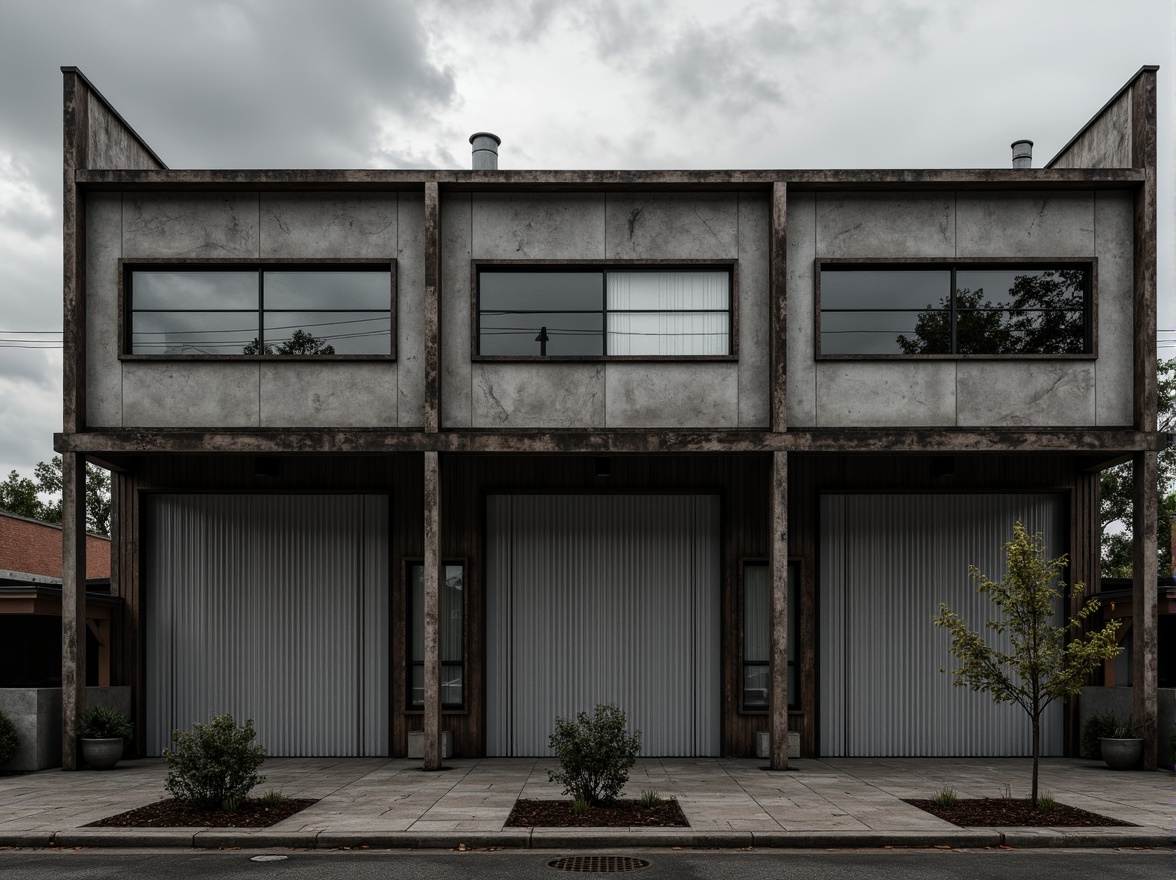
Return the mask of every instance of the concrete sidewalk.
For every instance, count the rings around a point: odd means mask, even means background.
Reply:
[[[904,803],[901,798],[927,798],[948,785],[962,798],[1003,796],[1008,785],[1014,797],[1027,797],[1031,763],[1026,759],[860,759],[794,760],[795,772],[766,772],[763,760],[685,759],[642,759],[634,769],[625,795],[636,796],[645,788],[678,800],[691,826],[681,829],[556,829],[503,827],[516,798],[559,798],[559,787],[546,781],[551,759],[451,759],[447,771],[426,774],[417,761],[398,759],[270,759],[263,768],[268,779],[253,794],[276,789],[290,797],[319,798],[318,803],[267,829],[123,829],[82,827],[88,823],[164,798],[165,763],[158,759],[126,761],[108,772],[50,770],[0,778],[0,846],[223,847],[533,847],[537,848],[685,846],[689,847],[1074,846],[1169,846],[1176,817],[1176,777],[1167,772],[1113,772],[1093,760],[1049,759],[1042,761],[1041,788],[1057,801],[1131,823],[1138,827],[1089,829],[960,828]]]

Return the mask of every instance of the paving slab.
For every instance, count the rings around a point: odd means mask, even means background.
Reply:
[[[65,773],[55,770],[0,777],[0,846],[346,847],[614,847],[671,846],[693,847],[1036,846],[1168,846],[1175,818],[1173,773],[1112,772],[1093,762],[1052,758],[1042,762],[1041,788],[1057,801],[1132,823],[1138,827],[1091,829],[1049,828],[961,829],[905,803],[902,798],[925,798],[948,786],[964,797],[1026,796],[1031,768],[1028,759],[794,759],[795,772],[765,773],[763,761],[714,759],[640,759],[634,768],[626,793],[630,797],[649,789],[678,800],[691,827],[670,829],[630,828],[602,829],[505,828],[505,822],[517,797],[560,797],[560,787],[547,780],[551,759],[450,759],[448,772],[425,774],[415,760],[366,758],[362,759],[270,759],[264,767],[267,779],[256,791],[280,791],[290,797],[317,797],[319,802],[267,829],[205,828],[169,829],[93,828],[87,823],[164,799],[165,762],[157,759],[123,761],[115,771]]]

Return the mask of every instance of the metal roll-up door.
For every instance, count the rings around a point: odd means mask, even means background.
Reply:
[[[989,695],[954,686],[948,670],[954,667],[949,634],[931,623],[943,601],[974,629],[980,632],[996,609],[968,577],[971,564],[996,581],[1005,574],[1003,544],[1012,538],[1014,523],[1020,519],[1031,533],[1043,532],[1050,558],[1064,553],[1064,505],[1062,496],[1039,494],[945,495],[826,495],[821,498],[820,541],[820,753],[824,756],[1022,756],[1032,754],[1028,718],[1017,704],[995,704]],[[1062,755],[1062,705],[1048,706],[1042,725],[1043,755]]]
[[[148,754],[157,755],[170,743],[171,732],[228,712],[240,723],[252,717],[259,740],[273,756],[358,756],[388,754],[388,498],[382,495],[259,495],[161,494],[146,496],[144,509]]]
[[[716,496],[582,496],[516,495],[487,498],[487,750],[489,755],[526,756],[550,754],[548,739],[557,716],[569,717],[605,702],[614,702],[627,712],[631,727],[643,731],[643,755],[717,755],[719,751],[719,504]]]

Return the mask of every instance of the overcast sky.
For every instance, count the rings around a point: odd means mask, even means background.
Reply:
[[[61,65],[77,65],[171,168],[469,167],[469,133],[488,129],[503,138],[499,166],[505,169],[632,168],[1009,168],[1011,140],[1034,139],[1036,167],[1049,160],[1143,64],[1160,64],[1160,328],[1176,331],[1172,281],[1174,0],[847,0],[767,2],[752,0],[481,0],[332,0],[184,0],[0,0],[0,477],[52,456],[52,432],[61,430]],[[15,347],[14,339],[46,339],[56,348]]]

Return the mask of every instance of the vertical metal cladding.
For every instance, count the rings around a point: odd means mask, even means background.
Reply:
[[[546,755],[555,718],[592,710],[597,703],[615,702],[628,713],[631,728],[642,729],[644,755],[717,755],[719,750],[719,504],[715,496],[584,496],[520,495],[487,498],[488,708],[488,753],[492,755]]]
[[[1020,519],[1030,532],[1043,532],[1050,557],[1064,553],[1064,505],[1061,495],[966,495],[826,495],[821,498],[820,606],[821,680],[820,750],[823,756],[1019,756],[1032,754],[1027,715],[1015,704],[994,705],[989,695],[954,686],[948,672],[954,665],[948,633],[931,623],[941,601],[979,630],[994,612],[989,599],[976,591],[968,569],[973,564],[995,581],[1005,572],[1002,545],[1011,539],[1014,523]],[[1062,705],[1050,705],[1043,720],[1042,748],[1045,755],[1062,755]]]
[[[387,496],[291,495],[148,495],[146,528],[147,679],[148,753],[157,755],[170,741],[171,732],[228,712],[239,722],[252,717],[261,742],[273,756],[380,755],[388,753]]]

